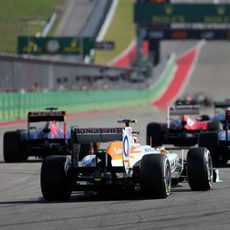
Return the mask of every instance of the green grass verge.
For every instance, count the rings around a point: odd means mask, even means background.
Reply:
[[[17,41],[17,37],[20,35],[34,35],[37,33],[42,31],[43,26],[42,22],[47,21],[51,16],[54,12],[58,10],[59,6],[63,4],[64,0],[0,0],[0,32],[1,36],[0,43],[0,51],[11,53],[16,53]]]
[[[111,51],[101,51],[97,50],[96,53],[96,57],[95,62],[99,64],[104,63],[106,63],[110,61],[118,55],[124,50],[126,49],[134,37],[135,31],[135,26],[133,22],[133,10],[134,0],[119,0],[116,11],[113,18],[110,26],[103,40],[111,40],[115,42],[115,49]]]

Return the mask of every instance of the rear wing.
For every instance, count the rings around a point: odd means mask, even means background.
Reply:
[[[71,130],[71,141],[72,147],[71,145],[72,159],[73,167],[78,169],[79,165],[78,163],[79,161],[79,156],[81,145],[82,144],[101,142],[122,141],[123,143],[123,148],[122,152],[123,160],[123,165],[124,169],[128,174],[129,166],[129,158],[131,150],[132,138],[132,127],[126,127],[122,128],[118,127],[112,128],[83,128],[73,127]]]
[[[83,144],[101,142],[108,142],[118,140],[122,140],[123,129],[121,128],[81,128],[75,127],[71,129],[71,137],[72,143]]]
[[[167,114],[167,126],[169,129],[170,125],[170,120],[172,116],[176,116],[189,115],[199,115],[200,113],[200,109],[199,105],[175,105],[177,106],[168,107]]]
[[[223,101],[218,101],[214,102],[214,106],[215,110],[217,108],[227,109],[226,108],[230,107],[230,100],[227,100]]]
[[[169,116],[184,115],[199,115],[200,111],[199,110],[199,105],[176,105],[178,106],[169,107],[168,110],[168,114]]]
[[[53,121],[65,121],[66,112],[64,111],[44,111],[40,112],[28,112],[28,117],[27,115],[28,122],[36,122]]]

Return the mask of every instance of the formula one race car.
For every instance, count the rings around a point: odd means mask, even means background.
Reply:
[[[192,95],[185,95],[181,97],[176,100],[175,104],[192,105],[209,106],[211,106],[213,103],[211,99],[203,92],[198,92],[200,93],[196,93]]]
[[[199,106],[195,105],[176,105],[168,108],[167,115],[167,123],[155,123],[155,122],[147,124],[147,131],[146,135],[147,139],[147,144],[152,146],[160,146],[163,144],[172,144],[176,146],[192,146],[198,143],[198,137],[201,132],[211,131],[218,130],[222,129],[222,124],[218,121],[211,121],[208,115],[199,115]],[[195,115],[197,116],[190,116]]]
[[[188,151],[187,160],[179,159],[178,154],[170,152],[164,148],[152,148],[147,145],[141,145],[133,135],[133,131],[129,124],[135,120],[126,119],[121,121],[126,124],[124,128],[119,127],[111,128],[72,128],[71,133],[71,156],[49,156],[42,162],[41,173],[41,190],[44,198],[49,201],[56,200],[64,200],[70,198],[72,191],[82,191],[95,193],[109,191],[140,191],[146,198],[166,198],[170,193],[171,185],[176,186],[179,182],[188,181],[191,189],[195,191],[204,191],[212,188],[213,180],[213,170],[211,156],[209,152],[206,148],[192,148]],[[97,143],[108,143],[108,146],[98,150],[79,161],[79,152],[82,144],[89,143]]]
[[[66,113],[65,111],[56,111],[56,108],[47,108],[46,111],[38,112],[28,112],[27,121],[28,130],[19,130],[6,132],[4,135],[3,144],[3,153],[5,162],[21,162],[26,160],[30,156],[35,156],[41,158],[43,158],[48,155],[55,154],[67,154],[69,145],[70,136],[70,132],[68,133],[65,119]]]
[[[217,122],[221,123],[224,128],[225,126],[225,120],[226,122],[225,115],[226,114],[225,111],[226,109],[230,108],[230,99],[226,99],[222,101],[216,101],[213,103],[214,107],[214,114],[212,115],[205,115],[205,119],[213,122]]]
[[[199,139],[198,145],[201,147],[205,147],[209,149],[210,152],[212,157],[213,163],[216,166],[223,164],[226,164],[230,158],[230,133],[229,129],[230,115],[230,110],[226,110],[225,113],[225,130],[216,131],[203,133],[200,134]]]

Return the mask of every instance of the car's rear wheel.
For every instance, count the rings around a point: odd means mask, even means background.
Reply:
[[[210,152],[212,159],[213,165],[215,166],[219,166],[217,165],[221,164],[220,158],[219,147],[219,140],[218,133],[214,132],[204,132],[206,133],[201,133],[199,137],[198,144],[199,147],[203,147],[207,148]]]
[[[169,161],[165,155],[161,154],[151,154],[143,156],[143,157],[141,161],[140,176],[140,178],[141,190],[144,196],[148,198],[165,198],[170,194],[171,184],[171,174],[170,165]]]
[[[224,129],[223,128],[222,124],[220,123],[222,122],[212,121],[210,122],[208,122],[208,128],[207,126],[208,131],[216,131]]]
[[[21,139],[21,136],[19,131],[11,131],[5,133],[3,139],[3,152],[4,160],[6,163],[21,162],[27,160],[28,156],[26,156],[24,143],[23,142]]]
[[[193,148],[188,151],[187,158],[187,171],[188,181],[190,188],[194,191],[203,191],[208,190],[212,188],[213,180],[213,167],[212,162],[211,155],[208,149],[206,148],[201,147],[199,148]]]
[[[153,147],[157,146],[161,146],[162,144],[162,134],[161,125],[158,123],[149,123],[147,126],[147,131],[146,136],[147,138],[146,143],[151,146]]]
[[[65,200],[69,199],[72,191],[73,181],[73,179],[70,173],[71,163],[71,159],[67,156],[60,156],[52,155],[54,156],[49,156],[45,158],[42,164],[41,171],[40,184],[41,182],[41,189],[43,196],[47,201],[51,201],[55,200],[59,201],[61,200]]]

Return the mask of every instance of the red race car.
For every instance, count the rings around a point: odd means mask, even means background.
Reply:
[[[158,123],[154,122],[147,124],[147,144],[153,146],[160,146],[163,144],[171,144],[177,146],[192,146],[198,143],[198,137],[201,132],[209,131],[213,131],[222,129],[221,122],[217,121],[211,121],[208,115],[200,115],[199,106],[197,105],[177,105],[168,108],[167,115],[167,122],[163,123]]]

